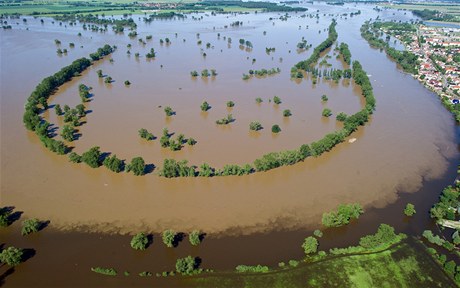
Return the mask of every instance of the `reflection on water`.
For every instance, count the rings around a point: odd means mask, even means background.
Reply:
[[[342,8],[315,4],[312,9],[324,9],[324,13],[362,10],[362,14],[349,19],[337,16],[339,41],[348,43],[354,59],[359,60],[370,75],[377,101],[377,109],[368,124],[352,135],[357,142],[340,144],[332,152],[296,165],[243,177],[226,177],[206,179],[165,179],[152,175],[137,177],[124,173],[115,175],[103,168],[97,169],[69,163],[66,158],[49,153],[22,125],[23,104],[37,82],[78,58],[86,56],[105,43],[119,46],[112,57],[114,61],[99,61],[75,80],[65,85],[50,99],[51,103],[74,106],[79,103],[78,86],[81,82],[92,87],[94,96],[86,107],[91,111],[80,131],[83,136],[75,144],[75,151],[80,153],[96,145],[127,160],[139,155],[158,166],[164,158],[187,159],[196,166],[204,162],[220,168],[227,163],[248,163],[268,152],[296,148],[340,127],[333,117],[326,119],[320,116],[323,108],[330,108],[336,116],[340,111],[350,114],[360,110],[363,104],[358,87],[352,84],[338,85],[323,81],[313,86],[310,79],[290,81],[290,67],[312,53],[289,53],[303,37],[315,48],[327,35],[323,31],[330,23],[332,16],[321,16],[319,22],[294,13],[287,21],[278,20],[279,14],[222,15],[206,17],[202,20],[156,21],[149,24],[139,23],[138,36],[154,35],[144,46],[135,39],[111,33],[93,33],[77,27],[60,27],[47,19],[42,26],[36,18],[11,30],[2,31],[1,108],[1,187],[2,205],[13,205],[33,216],[51,220],[54,226],[69,229],[81,226],[117,232],[139,230],[160,231],[167,228],[186,231],[196,228],[209,232],[236,231],[240,233],[299,228],[317,225],[321,214],[345,202],[358,202],[367,207],[382,207],[396,200],[398,190],[413,192],[420,188],[423,180],[442,177],[450,159],[457,156],[454,135],[454,123],[437,98],[410,76],[402,73],[384,54],[369,47],[359,34],[361,22],[378,15],[370,6],[346,5]],[[197,139],[197,145],[174,152],[162,149],[157,140],[149,143],[139,139],[138,130],[145,127],[158,138],[164,126],[174,133]],[[242,81],[242,74],[249,70],[279,67],[282,73],[271,77]],[[226,128],[214,124],[229,113],[225,103],[231,100],[237,105],[230,111],[236,120]],[[217,69],[218,77],[206,79],[190,77],[190,70]],[[64,45],[76,43],[67,56],[57,57],[54,39],[59,39]],[[250,40],[254,47],[250,52],[238,48],[239,38]],[[248,132],[250,121],[259,121],[265,127],[259,133]],[[114,83],[106,85],[95,74],[99,69],[114,79]],[[64,125],[51,110],[44,115],[58,126]],[[147,61],[144,55],[153,47],[157,53],[155,61]],[[335,67],[341,67],[332,48],[328,62]],[[163,108],[170,105],[178,115],[165,118]],[[270,130],[273,124],[280,125],[282,132],[274,138]],[[239,28],[223,28],[237,19],[245,24]],[[127,44],[132,44],[131,53],[140,53],[140,59],[126,55]],[[199,106],[205,100],[213,107],[203,114]],[[196,32],[204,43],[211,43],[214,48],[197,45]],[[270,100],[276,95],[283,100],[278,108]],[[293,115],[287,120],[282,115],[283,109],[290,109]],[[160,45],[159,38],[171,38],[171,45]],[[320,103],[323,93],[330,99],[326,104]],[[265,47],[275,47],[276,51],[267,55]],[[254,101],[257,97],[264,99],[260,105]],[[233,38],[231,46],[223,36]],[[133,84],[125,88],[124,80],[128,80]],[[388,17],[410,17],[397,14]],[[201,57],[201,48],[208,55]]]

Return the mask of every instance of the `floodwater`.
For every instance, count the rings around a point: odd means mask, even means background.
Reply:
[[[114,263],[143,261],[151,263],[151,257],[136,254],[132,260],[126,253],[133,253],[126,244],[125,252],[117,255],[120,243],[127,243],[128,236],[104,236],[101,232],[121,233],[158,232],[169,228],[185,232],[198,228],[210,236],[199,249],[204,268],[227,268],[242,264],[274,264],[281,257],[301,258],[300,233],[319,227],[321,215],[343,203],[359,202],[368,212],[362,216],[363,225],[330,232],[331,247],[337,244],[332,238],[356,239],[356,234],[373,232],[383,219],[403,230],[408,229],[399,217],[392,217],[405,203],[398,192],[410,192],[407,197],[426,211],[443,187],[455,177],[455,161],[458,157],[456,138],[458,132],[452,117],[441,105],[436,95],[426,89],[410,76],[402,72],[380,51],[371,49],[359,33],[360,25],[369,18],[408,20],[410,16],[386,10],[378,13],[368,5],[338,7],[319,4],[309,5],[311,12],[321,8],[320,20],[299,17],[304,13],[293,13],[286,22],[278,19],[281,14],[217,15],[196,14],[197,20],[154,21],[150,24],[138,23],[138,37],[154,36],[144,47],[126,34],[83,32],[81,25],[64,27],[46,18],[44,24],[33,18],[0,32],[1,66],[1,206],[14,206],[24,213],[23,218],[34,217],[51,221],[49,238],[73,243],[71,249],[60,249],[72,259],[81,259],[77,251],[86,251],[95,258],[77,268],[64,270],[86,277],[90,265],[110,266]],[[81,76],[61,87],[49,103],[74,106],[79,103],[78,86],[81,82],[92,87],[93,96],[87,106],[90,111],[80,131],[82,137],[74,143],[76,152],[80,153],[95,145],[126,160],[141,155],[148,162],[160,167],[164,158],[187,159],[194,166],[206,162],[219,169],[228,163],[241,164],[250,163],[265,153],[295,148],[321,138],[327,133],[340,128],[334,117],[339,112],[354,113],[362,108],[363,102],[359,89],[352,84],[321,82],[314,86],[307,78],[297,82],[290,80],[290,68],[299,61],[307,58],[313,49],[299,54],[295,47],[303,36],[314,48],[328,36],[326,29],[333,18],[337,19],[338,41],[348,43],[354,60],[359,60],[370,76],[377,101],[377,108],[370,122],[352,135],[356,142],[340,144],[327,154],[295,165],[242,177],[189,178],[165,179],[157,176],[158,167],[146,176],[138,177],[126,173],[116,174],[104,168],[92,169],[83,164],[75,164],[46,150],[35,135],[25,130],[22,124],[23,105],[33,89],[42,79],[78,58],[87,56],[106,43],[118,46],[111,63],[106,59],[95,64]],[[174,152],[160,148],[159,138],[149,143],[139,138],[137,130],[144,127],[158,137],[165,126],[174,133],[196,138],[197,145]],[[152,272],[173,269],[174,259],[196,252],[186,245],[184,250],[154,250],[163,261]],[[247,70],[279,67],[282,73],[262,79],[241,80]],[[217,69],[216,79],[190,78],[190,70]],[[38,269],[36,259],[51,254],[38,250],[37,255],[18,269]],[[232,113],[236,121],[227,127],[218,127],[214,121]],[[59,39],[69,52],[67,56],[57,57],[54,39]],[[109,86],[98,79],[96,73],[99,68],[116,81]],[[351,18],[331,17],[329,13],[343,13],[344,8],[348,13],[361,10],[362,14]],[[265,128],[257,133],[250,133],[248,127],[250,121],[259,121]],[[51,110],[43,115],[60,128],[63,123]],[[252,51],[241,50],[238,41],[241,37],[253,43]],[[329,51],[331,67],[342,67],[333,51]],[[160,106],[172,106],[176,114],[168,119]],[[327,106],[335,115],[329,119],[322,119],[321,112]],[[272,124],[279,124],[283,132],[275,136],[269,132]],[[157,53],[156,59],[148,61],[144,55],[153,47]],[[200,104],[205,100],[213,107],[206,113],[200,112]],[[270,248],[259,243],[270,238],[263,235],[274,235]],[[283,100],[277,107],[268,101],[276,95]],[[282,117],[283,109],[290,109],[293,115],[287,120]],[[92,246],[109,248],[106,252],[86,250]],[[99,234],[62,233],[61,231],[91,231]],[[243,27],[230,27],[229,23],[243,21]],[[159,39],[170,38],[172,43],[160,45]],[[265,47],[275,47],[276,51],[267,56]],[[231,100],[237,105],[230,110],[224,104]],[[320,103],[323,93],[329,97],[328,103]],[[273,251],[279,239],[289,239]],[[100,237],[107,237],[109,242],[93,242]],[[14,233],[5,233],[5,239],[15,239]],[[125,53],[130,42],[132,46],[130,57]],[[122,84],[126,79],[133,83],[129,88]],[[259,105],[254,102],[257,96],[265,101]],[[157,236],[152,247],[161,245]],[[230,47],[224,37],[233,38]],[[427,223],[425,213],[419,223]],[[134,55],[137,51],[141,56],[137,61]],[[75,48],[67,47],[70,42],[75,43]],[[208,41],[214,48],[205,48]],[[197,32],[202,43],[198,45]]]

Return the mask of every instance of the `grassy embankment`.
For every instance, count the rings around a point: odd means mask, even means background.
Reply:
[[[189,279],[191,285],[202,287],[418,287],[454,287],[453,283],[435,263],[419,244],[415,244],[412,240],[406,240],[388,249],[374,253],[331,257],[311,263],[304,263],[295,268],[289,268],[267,273],[251,274],[219,274]]]

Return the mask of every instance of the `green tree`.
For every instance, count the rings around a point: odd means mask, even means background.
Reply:
[[[89,166],[93,168],[97,168],[98,167],[101,165],[100,160],[101,153],[99,149],[101,148],[97,146],[90,148],[88,151],[83,153],[81,157],[82,162],[86,163]]]
[[[326,95],[322,95],[321,98],[323,102],[327,102],[328,101],[328,97]]]
[[[412,216],[416,213],[415,206],[413,204],[409,203],[408,202],[404,210],[404,214],[407,216]]]
[[[257,101],[255,102],[259,104],[263,102],[263,100],[259,97],[258,98],[257,97],[255,101]]]
[[[338,121],[342,122],[346,121],[347,117],[348,117],[347,114],[343,113],[345,112],[341,112],[337,114],[336,119]]]
[[[254,121],[250,123],[249,128],[250,130],[257,131],[263,129],[262,125],[258,122],[256,121]]]
[[[164,111],[166,115],[167,116],[171,116],[175,114],[175,113],[172,109],[172,108],[168,106],[166,107],[165,107]]]
[[[181,274],[184,275],[190,275],[196,272],[198,264],[195,257],[190,256],[186,256],[188,257],[177,259],[176,264],[176,271]]]
[[[284,117],[288,117],[292,115],[291,111],[288,109],[287,109],[283,111],[283,115]]]
[[[176,235],[177,235],[175,231],[170,229],[169,230],[165,230],[162,234],[162,238],[163,242],[166,246],[170,248],[173,247],[176,239]]]
[[[228,101],[226,104],[227,107],[230,108],[234,107],[235,105],[236,104],[232,101]]]
[[[127,86],[131,85],[131,82],[128,80],[127,80],[123,83]]]
[[[199,230],[194,230],[190,233],[189,238],[189,240],[192,245],[195,246],[199,245],[201,242],[201,234]]]
[[[279,125],[276,124],[272,126],[271,130],[273,133],[277,133],[281,132],[281,127],[280,129]]]
[[[332,115],[332,111],[328,108],[324,108],[322,112],[322,116],[325,117],[330,117]]]
[[[0,254],[0,262],[4,263],[7,265],[11,266],[15,266],[19,265],[22,261],[22,258],[24,253],[23,249],[18,248],[11,246],[2,251]]]
[[[276,105],[277,103],[277,105],[282,103],[281,99],[277,96],[274,96],[273,101]]]
[[[134,157],[129,165],[127,165],[127,170],[128,172],[132,171],[136,176],[140,176],[145,174],[145,162],[142,157]]]
[[[205,112],[209,110],[211,107],[208,103],[208,102],[205,101],[201,104],[200,109],[201,107],[201,111]]]
[[[312,236],[308,236],[310,237],[305,238],[303,245],[302,243],[302,247],[304,250],[305,254],[310,254],[315,253],[317,252],[317,248],[319,244],[317,239]]]
[[[61,114],[62,116],[63,112],[61,106],[58,104],[57,103],[54,107],[56,115],[60,116]]]
[[[114,154],[114,155],[106,157],[103,162],[103,165],[110,170],[117,173],[121,172],[123,161],[121,160]]]
[[[135,235],[134,235],[130,243],[131,247],[136,250],[145,250],[149,241],[147,235],[146,235],[143,233],[139,233]]]
[[[39,220],[35,218],[31,218],[33,219],[28,219],[24,221],[23,220],[22,226],[21,233],[23,236],[32,233],[38,232],[41,224]]]
[[[195,145],[197,142],[195,139],[190,137],[190,138],[187,139],[187,144],[191,146]]]
[[[69,125],[64,125],[64,126],[61,132],[61,137],[65,140],[71,142],[74,140],[74,128]]]
[[[69,161],[73,163],[80,163],[82,161],[82,157],[76,153],[75,152],[71,152],[69,155]]]

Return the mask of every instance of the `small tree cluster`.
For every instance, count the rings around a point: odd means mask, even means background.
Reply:
[[[131,247],[136,250],[145,250],[149,241],[147,235],[146,235],[143,233],[139,233],[135,235],[134,235],[130,243]]]

